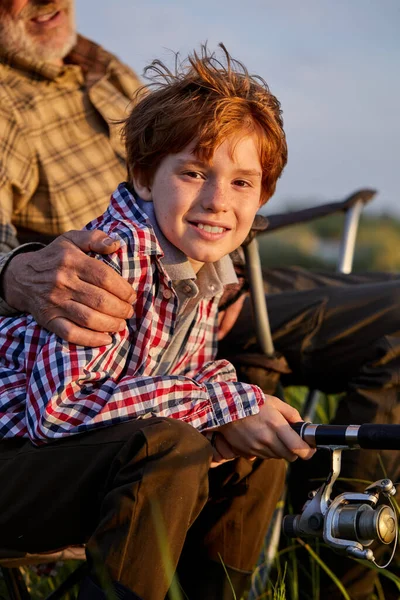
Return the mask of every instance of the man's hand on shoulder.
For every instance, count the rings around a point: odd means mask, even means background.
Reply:
[[[133,314],[132,304],[136,297],[129,283],[104,263],[85,254],[85,252],[93,251],[100,254],[107,254],[117,251],[120,242],[109,239],[103,231],[70,231],[60,236],[44,248],[35,252],[17,254],[9,263],[3,276],[4,298],[8,304],[18,310],[32,314],[39,324],[69,342],[93,347],[110,344],[111,338],[110,333],[122,330],[125,326],[125,320]]]

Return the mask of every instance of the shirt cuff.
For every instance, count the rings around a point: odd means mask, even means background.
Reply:
[[[12,259],[17,255],[22,253],[26,253],[36,251],[46,246],[36,242],[21,245],[9,253],[5,254],[0,257],[0,316],[13,316],[21,312],[12,307],[6,302],[2,296],[3,294],[2,279],[6,268]]]
[[[210,394],[212,410],[212,418],[213,423],[211,427],[221,426],[236,420],[242,419],[246,417],[258,414],[261,406],[265,403],[265,396],[262,390],[256,385],[237,382],[217,383],[211,384],[214,393]]]

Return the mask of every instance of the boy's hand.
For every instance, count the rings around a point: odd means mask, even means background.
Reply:
[[[9,305],[20,311],[30,313],[40,325],[72,343],[94,347],[111,343],[112,339],[109,333],[119,331],[126,326],[125,319],[130,317],[133,313],[132,305],[135,295],[129,283],[108,266],[96,259],[87,256],[84,252],[93,251],[100,254],[108,254],[117,250],[120,242],[111,240],[103,231],[72,231],[58,237],[51,244],[38,251],[19,254],[12,258],[3,275],[3,290],[4,298]]]
[[[210,468],[214,468],[228,461],[233,460],[239,456],[234,452],[229,444],[225,439],[222,434],[215,430],[214,431],[210,431],[205,434],[207,438],[210,442],[212,447],[213,453],[213,459],[211,463]]]
[[[291,462],[298,458],[307,459],[311,458],[315,452],[311,447],[298,436],[290,426],[290,424],[303,420],[297,410],[275,397],[266,395],[265,404],[261,406],[258,414],[234,421],[220,427],[219,430],[231,447],[233,452],[246,458],[251,458],[255,456],[259,458],[283,458]]]

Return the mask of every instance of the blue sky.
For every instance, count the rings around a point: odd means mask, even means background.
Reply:
[[[282,104],[289,149],[289,162],[266,212],[277,212],[295,203],[312,204],[320,200],[340,199],[361,187],[373,187],[380,192],[371,208],[376,212],[391,212],[400,215],[400,0],[206,0],[115,0],[108,2],[93,0],[76,0],[78,29],[83,34],[102,44],[141,74],[144,66],[157,56],[167,61],[172,60],[170,50],[181,52],[183,56],[207,40],[211,49],[222,41],[234,57],[244,62],[250,71],[263,76]]]

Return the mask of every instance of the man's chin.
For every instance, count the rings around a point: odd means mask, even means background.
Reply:
[[[63,45],[55,45],[50,42],[39,42],[32,45],[30,54],[33,59],[42,62],[55,62],[64,59],[76,44],[77,36],[74,32]]]

